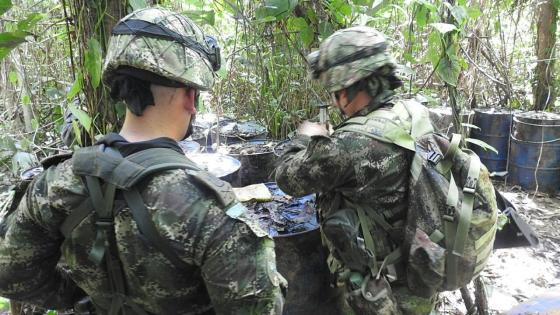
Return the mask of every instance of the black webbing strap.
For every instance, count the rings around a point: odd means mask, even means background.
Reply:
[[[182,260],[178,256],[176,252],[170,244],[168,240],[162,237],[160,233],[158,232],[149,212],[144,203],[140,194],[137,189],[133,188],[132,190],[122,192],[128,205],[132,213],[133,218],[137,225],[140,232],[144,235],[148,242],[163,254],[173,265],[182,270],[188,270],[190,267]]]
[[[67,217],[63,223],[60,228],[61,233],[63,234],[65,238],[69,238],[72,232],[78,224],[79,224],[92,212],[93,206],[89,197],[82,201],[78,207],[74,208],[70,214]]]
[[[95,212],[96,238],[88,257],[94,262],[99,265],[102,261],[105,254],[106,244],[109,238],[109,234],[113,231],[113,204],[116,187],[110,183],[105,184],[105,191],[103,194],[99,178],[90,176],[85,176],[86,183]]]
[[[188,48],[196,51],[207,58],[212,63],[213,71],[218,71],[220,67],[220,50],[218,45],[216,39],[210,36],[205,37],[205,41],[208,46],[208,48],[201,44],[191,37],[182,35],[161,24],[157,24],[138,19],[128,19],[120,22],[113,28],[112,35],[137,35],[147,37],[158,38],[171,41],[174,41]]]

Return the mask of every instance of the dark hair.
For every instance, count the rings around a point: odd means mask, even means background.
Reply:
[[[394,90],[404,85],[400,78],[396,75],[392,69],[381,69],[381,71],[376,71],[371,75],[357,82],[346,88],[348,92],[348,99],[351,101],[359,92],[363,90],[367,92],[371,97],[375,97],[384,89]],[[370,82],[376,80],[378,84],[370,84]],[[376,90],[372,90],[372,86],[376,88]]]
[[[125,102],[129,110],[137,116],[141,116],[143,112],[148,105],[154,105],[153,95],[150,89],[150,85],[154,84],[162,86],[177,88],[186,87],[183,83],[166,78],[149,71],[128,66],[121,66],[115,70],[115,74],[111,79],[110,96],[116,100],[121,100]]]
[[[110,91],[110,96],[115,100],[120,101],[124,101],[128,109],[137,116],[142,116],[143,112],[147,106],[154,105],[154,99],[150,87],[151,83],[125,74],[116,74],[111,82]]]

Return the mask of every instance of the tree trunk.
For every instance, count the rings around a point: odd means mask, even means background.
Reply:
[[[97,88],[92,87],[91,77],[86,74],[85,57],[90,39],[94,38],[100,43],[103,57],[106,55],[106,50],[112,27],[126,14],[127,0],[99,0],[95,1],[87,0],[73,0],[70,5],[70,11],[76,27],[76,48],[78,56],[78,60],[76,65],[78,68],[76,72],[81,72],[83,76],[82,88],[84,99],[80,101],[80,105],[87,111],[91,118],[95,118],[94,125],[95,130],[87,130],[92,140],[96,133],[104,134],[115,130],[118,126],[116,112],[112,102],[109,97],[107,88],[101,83]]]
[[[538,6],[536,53],[538,61],[535,71],[535,79],[533,87],[534,102],[533,104],[534,110],[544,110],[554,103],[556,95],[554,87],[553,77],[554,61],[554,48],[556,40],[556,28],[558,9],[554,4],[554,0],[543,0]]]

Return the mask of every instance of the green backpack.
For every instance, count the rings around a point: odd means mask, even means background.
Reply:
[[[404,262],[408,287],[415,295],[429,297],[438,292],[457,289],[465,286],[484,268],[491,253],[496,232],[498,211],[493,187],[488,172],[476,154],[460,145],[461,136],[455,133],[451,139],[439,134],[435,133],[429,119],[427,108],[413,101],[399,101],[391,108],[383,108],[375,111],[366,116],[353,117],[346,121],[335,132],[356,132],[381,141],[394,144],[414,152],[410,170],[408,210],[404,233],[404,240],[400,247],[386,257],[381,267],[374,266],[376,271],[398,262]],[[370,231],[374,229],[374,225],[382,228],[387,232],[395,230],[380,214],[368,210],[368,205],[357,204],[357,213],[367,249],[376,253]]]
[[[158,232],[154,223],[137,187],[140,182],[152,175],[168,170],[183,169],[199,184],[214,194],[228,216],[245,221],[243,215],[245,208],[238,202],[229,185],[204,171],[183,155],[173,150],[165,148],[153,148],[140,151],[123,158],[117,150],[101,145],[79,149],[73,156],[73,170],[76,175],[82,177],[89,193],[89,197],[70,213],[60,228],[63,235],[68,238],[77,226],[93,211],[97,234],[88,258],[100,266],[104,264],[107,269],[113,297],[110,308],[106,313],[111,315],[123,313],[147,315],[148,313],[138,306],[127,296],[124,272],[119,261],[113,222],[115,213],[114,205],[116,190],[121,191],[139,231],[151,246],[160,252],[176,267],[181,270],[190,270],[194,268],[181,260],[169,242]]]

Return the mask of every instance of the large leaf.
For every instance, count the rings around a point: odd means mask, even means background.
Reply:
[[[481,140],[472,138],[466,138],[466,141],[475,145],[479,146],[485,150],[490,150],[496,153],[497,154],[499,154],[497,149],[485,142]]]
[[[422,6],[419,7],[417,12],[415,16],[417,25],[421,28],[427,25],[427,24],[429,17],[430,12],[427,7],[426,7],[422,5]]]
[[[69,109],[73,115],[77,118],[80,123],[85,129],[86,130],[90,130],[92,121],[91,117],[84,111],[75,106],[71,104],[70,103],[69,108]]]
[[[298,4],[298,0],[264,0],[261,7],[257,8],[256,13],[256,18],[260,20],[270,16],[274,17],[278,19],[282,18],[290,14]]]
[[[129,4],[133,11],[140,9],[145,8],[148,6],[145,0],[129,0]]]
[[[441,79],[445,82],[452,86],[456,86],[461,69],[460,65],[456,57],[450,56],[442,58],[436,70],[436,72]]]
[[[18,80],[18,76],[16,72],[14,71],[10,71],[8,76],[9,80],[10,83],[15,86],[16,85],[17,85]]]
[[[0,0],[0,15],[4,14],[7,11],[12,7],[12,3],[11,0]]]
[[[100,43],[94,38],[91,38],[88,42],[88,48],[85,55],[84,64],[85,67],[90,76],[91,82],[93,88],[97,88],[100,84],[102,67],[102,51]]]
[[[334,33],[334,28],[332,24],[328,21],[321,21],[319,24],[319,30],[320,38],[323,40],[329,36]]]
[[[83,77],[81,73],[78,73],[77,77],[70,90],[67,94],[67,98],[68,100],[72,100],[82,89],[83,81]]]
[[[33,28],[35,25],[45,17],[45,15],[40,13],[33,13],[29,15],[25,18],[25,19],[18,22],[17,25],[17,29],[20,31],[26,31]]]
[[[215,22],[215,12],[212,10],[187,10],[189,11],[184,11],[183,14],[187,16],[193,20],[195,22],[200,25],[208,24],[209,25],[214,26]]]
[[[439,62],[442,54],[441,49],[442,44],[441,43],[441,35],[437,32],[433,32],[429,35],[428,40],[428,48],[427,53],[425,58],[430,61],[434,68],[435,67],[439,64]],[[426,60],[423,61],[426,62]]]
[[[456,6],[454,6],[447,2],[444,2],[444,3],[451,13],[454,18],[457,22],[458,25],[462,25],[465,21],[468,16],[468,14],[466,10],[463,6],[454,5]]]
[[[300,33],[301,40],[306,47],[310,46],[314,39],[314,33],[313,31],[304,18],[300,17],[290,17],[288,20],[288,29],[292,31],[296,31]]]
[[[15,48],[18,45],[26,41],[26,37],[30,35],[30,33],[19,31],[12,32],[6,32],[0,33],[0,61],[9,54],[11,50]]]
[[[448,33],[449,32],[457,30],[457,28],[455,25],[446,23],[431,23],[430,25],[436,29],[439,33],[444,34]]]

